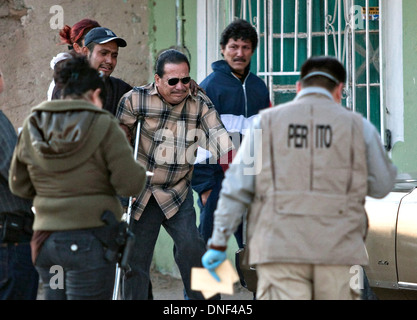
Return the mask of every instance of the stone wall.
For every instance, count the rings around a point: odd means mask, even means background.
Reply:
[[[50,60],[57,54],[68,49],[65,45],[60,45],[59,29],[54,29],[59,23],[56,10],[51,12],[51,8],[57,5],[62,8],[63,23],[71,26],[83,18],[90,18],[96,20],[103,26],[110,28],[119,36],[123,37],[129,45],[125,48],[120,48],[118,64],[112,75],[120,78],[133,85],[141,85],[147,83],[151,76],[152,60],[149,52],[148,37],[148,0],[0,0],[0,68],[3,72],[6,85],[6,90],[0,96],[0,108],[11,120],[17,129],[22,124],[24,119],[29,113],[32,107],[46,100],[48,87],[51,81],[53,72],[50,66]]]

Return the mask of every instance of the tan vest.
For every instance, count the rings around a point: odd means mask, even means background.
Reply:
[[[346,110],[324,95],[310,94],[284,105],[273,108],[263,112],[261,120],[262,136],[262,171],[256,178],[256,196],[250,210],[248,228],[249,264],[277,262],[319,264],[364,265],[368,261],[364,240],[367,228],[367,221],[364,205],[367,188],[366,148],[363,136],[362,116]]]

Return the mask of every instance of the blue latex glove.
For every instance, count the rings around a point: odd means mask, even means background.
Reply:
[[[219,282],[220,282],[220,277],[216,274],[215,269],[225,261],[227,256],[225,252],[212,249],[210,249],[203,255],[202,260],[202,264],[204,268],[208,269],[208,270],[213,277]]]

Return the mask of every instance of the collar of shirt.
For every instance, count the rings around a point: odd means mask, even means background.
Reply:
[[[319,94],[327,96],[327,97],[333,101],[334,101],[334,99],[331,93],[327,90],[323,88],[319,87],[309,87],[301,90],[297,95],[295,99],[296,100],[297,100],[304,96],[312,94]]]
[[[189,98],[191,97],[192,98],[195,100],[195,99],[190,93],[190,91],[189,91],[187,96],[179,103],[175,105],[173,105],[167,102],[162,96],[159,92],[155,83],[156,82],[154,82],[149,85],[149,95],[158,95],[161,100],[167,105],[169,106],[173,106],[174,107],[179,105]]]

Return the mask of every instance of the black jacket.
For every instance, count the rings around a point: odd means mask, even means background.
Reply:
[[[103,109],[108,111],[114,115],[116,115],[117,107],[120,100],[123,95],[133,88],[128,84],[122,80],[111,76],[106,79],[105,84],[107,96],[106,95],[106,100],[103,106]],[[59,100],[61,97],[61,90],[56,85],[52,94],[52,100]]]
[[[111,76],[106,79],[105,85],[107,93],[106,101],[104,105],[103,104],[103,109],[107,110],[116,116],[117,107],[120,100],[124,94],[131,90],[132,90],[132,86],[131,86],[122,80]]]

